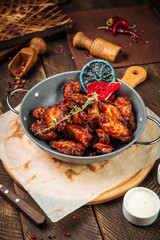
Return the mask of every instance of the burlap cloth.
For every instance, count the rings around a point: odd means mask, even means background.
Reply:
[[[73,28],[67,33],[67,37],[72,56],[73,56],[77,69],[81,70],[84,65],[88,62],[95,58],[90,55],[86,55],[84,50],[77,49],[73,47],[72,42],[74,36],[78,31],[84,32],[85,35],[92,39],[101,38],[112,43],[119,45],[119,41],[123,47],[123,51],[117,55],[115,62],[111,64],[114,67],[121,67],[135,65],[145,64],[160,61],[160,23],[159,21],[146,4],[142,6],[129,7],[119,8],[103,9],[93,10],[87,11],[75,12],[68,14],[73,20]],[[132,25],[136,24],[137,34],[145,40],[139,40],[135,43],[133,43],[133,39],[128,35],[118,34],[113,38],[112,33],[106,30],[98,30],[98,26],[104,26],[107,19],[114,16],[118,16],[123,19],[125,19]]]
[[[55,159],[42,150],[29,139],[22,129],[19,120],[19,116],[10,111],[0,116],[0,158],[7,167],[9,171],[28,192],[53,222],[56,222],[75,210],[94,199],[102,193],[110,189],[123,181],[143,168],[156,161],[160,156],[160,142],[147,146],[135,144],[110,160],[98,163],[81,165],[66,163]],[[139,140],[142,141],[149,141],[159,137],[159,127],[153,122],[148,120],[145,130]],[[147,114],[154,117],[160,121],[160,120],[151,110],[147,109]]]

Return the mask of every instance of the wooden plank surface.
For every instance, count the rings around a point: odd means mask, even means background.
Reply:
[[[82,239],[86,240],[127,239],[151,239],[155,240],[159,239],[160,233],[160,216],[155,223],[147,227],[137,227],[129,223],[124,217],[122,213],[122,204],[123,198],[121,198],[102,204],[91,206],[84,206],[60,221],[56,223],[52,223],[48,218],[45,224],[41,227],[37,227],[33,224],[1,197],[0,198],[0,240],[14,240],[31,239],[34,234],[38,240],[46,239],[68,239],[77,240]],[[54,74],[65,71],[76,70],[75,64],[70,53],[67,42],[65,33],[61,33],[54,36],[46,37],[45,40],[48,46],[48,51],[44,56],[40,57],[37,63],[24,79],[26,80],[25,87],[30,88],[43,79]],[[146,105],[158,115],[160,116],[160,98],[159,94],[160,80],[160,63],[153,64],[142,65],[147,71],[148,75],[147,79],[144,83],[140,84],[135,88],[143,99]],[[103,0],[99,1],[92,0],[82,1],[75,0],[73,1],[69,1],[60,7],[67,13],[79,10],[79,11],[106,7],[121,7],[146,4],[149,2],[144,0],[125,1],[107,1]],[[6,92],[11,89],[8,83],[14,80],[8,73],[7,67],[10,60],[7,59],[0,63],[0,101],[1,103],[0,108],[2,112],[6,112],[8,109],[6,102]],[[12,179],[8,175],[0,163],[0,183],[5,185],[18,195],[29,203],[38,210],[41,211],[39,207],[26,191],[22,190],[20,187],[13,183]],[[141,185],[149,188],[155,191],[160,197],[160,188],[156,181],[157,165],[160,161],[159,159],[150,173]],[[16,106],[21,100],[24,94],[16,94],[12,99],[13,106]],[[117,68],[115,72],[118,78],[121,78],[124,74],[126,68]],[[70,237],[65,236],[67,232],[70,233]],[[63,53],[59,50],[63,48]],[[76,215],[76,219],[72,218]]]

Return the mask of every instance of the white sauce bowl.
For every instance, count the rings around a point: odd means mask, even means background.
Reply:
[[[157,218],[159,214],[160,208],[160,200],[157,194],[151,190],[147,188],[141,187],[137,187],[129,190],[125,195],[123,201],[123,213],[126,219],[130,222],[136,225],[141,226],[146,226],[152,224]]]
[[[160,186],[160,165],[159,163],[157,174],[157,179]]]

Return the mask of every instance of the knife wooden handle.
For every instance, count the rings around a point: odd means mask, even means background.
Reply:
[[[42,224],[45,220],[45,216],[44,216],[36,210],[33,208],[31,206],[21,199],[19,197],[4,186],[0,184],[0,194],[7,200],[15,207],[19,210],[31,220],[34,224],[38,225]]]

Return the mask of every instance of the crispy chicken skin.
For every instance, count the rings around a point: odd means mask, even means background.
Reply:
[[[93,129],[98,128],[98,124],[97,120],[99,116],[100,113],[99,112],[98,102],[94,102],[90,108],[88,108],[88,122],[91,128]]]
[[[66,128],[65,130],[69,138],[70,138],[75,141],[80,143],[85,147],[87,148],[89,146],[93,139],[93,136],[94,135],[90,134],[88,130],[80,126],[72,124],[67,123]]]
[[[101,113],[103,113],[108,116],[118,120],[119,121],[123,123],[126,123],[121,114],[119,110],[116,105],[112,104],[114,103],[109,103],[99,102],[99,106]]]
[[[67,113],[68,109],[65,102],[63,101],[59,101],[61,102],[58,102],[53,106],[58,108],[60,109],[64,109],[62,110]]]
[[[96,129],[96,132],[100,143],[109,144],[110,142],[110,138],[108,134],[106,133],[105,132],[103,129]]]
[[[77,103],[75,104],[79,104],[82,105],[86,102],[87,98],[87,96],[83,94],[79,93],[74,93],[70,94],[69,98],[70,98],[75,102]]]
[[[51,148],[54,149],[55,149],[60,152],[67,155],[72,155],[72,156],[76,155],[77,156],[81,156],[83,155],[85,151],[85,147],[82,144],[74,142],[75,141],[62,140],[62,139],[58,141],[51,141],[50,144]]]
[[[99,142],[99,143],[94,144],[93,148],[95,148],[97,153],[105,154],[109,153],[113,151],[113,147],[109,145],[102,143]]]
[[[35,119],[38,120],[39,120],[43,119],[43,115],[44,113],[47,109],[48,108],[38,107],[35,109],[34,108],[33,114],[32,114]]]
[[[80,83],[78,81],[74,81],[71,79],[70,79],[63,85],[62,90],[64,90],[64,99],[66,100],[72,93],[76,92],[76,93],[81,91],[81,87],[82,88]]]
[[[55,120],[55,118],[58,122],[59,121],[64,118],[65,114],[65,112],[63,110],[56,107],[52,107],[48,109],[44,112],[43,116],[45,123],[46,121],[47,126],[54,130],[57,129],[58,125],[54,124],[52,124]],[[51,128],[51,124],[53,125]]]
[[[87,124],[88,120],[88,116],[86,112],[84,111],[80,111],[82,112],[77,113],[74,115],[73,116],[73,120],[74,124],[82,126],[85,126]]]
[[[65,105],[66,107],[69,111],[75,107],[77,105],[76,102],[74,102],[71,98],[67,98],[65,101]]]
[[[132,132],[124,125],[116,119],[114,119],[110,117],[105,115],[106,114],[101,113],[98,120],[100,126],[103,130],[114,138],[115,138],[122,141],[123,142],[130,142],[132,139]]]
[[[47,141],[56,139],[58,136],[58,134],[56,132],[52,130],[48,131],[45,129],[47,129],[47,125],[39,121],[31,125],[30,130],[33,134],[33,135],[42,140],[47,140]]]
[[[128,98],[127,96],[120,96],[122,97],[117,97],[114,102],[115,106],[116,105],[124,119],[127,121],[127,127],[132,131],[136,129],[136,127],[134,115],[132,111],[132,107],[131,103]]]

